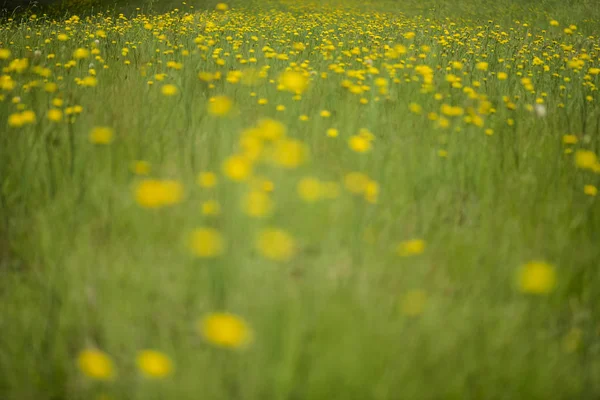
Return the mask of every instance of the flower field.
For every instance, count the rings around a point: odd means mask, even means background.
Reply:
[[[228,399],[600,399],[600,106],[600,11],[584,1],[566,6],[548,0],[539,4],[463,0],[454,6],[439,0],[193,2],[114,7],[87,6],[55,15],[31,11],[4,17],[0,27],[0,399]]]

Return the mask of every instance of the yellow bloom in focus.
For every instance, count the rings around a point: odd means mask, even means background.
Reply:
[[[224,116],[228,114],[231,110],[233,106],[233,101],[229,97],[225,96],[218,96],[213,98],[212,98],[208,104],[208,112],[213,115],[218,116]]]
[[[363,136],[359,135],[354,135],[349,138],[348,144],[351,150],[360,153],[364,153],[372,149],[372,145],[371,141]]]
[[[73,56],[74,59],[79,60],[88,58],[90,53],[89,50],[83,48],[79,48],[74,51]]]
[[[413,240],[404,241],[400,243],[397,249],[399,255],[406,257],[407,256],[418,255],[423,253],[425,249],[426,245],[425,241],[421,239],[411,239]]]
[[[205,188],[211,188],[216,186],[218,181],[216,174],[212,172],[200,172],[197,178],[197,183],[200,187]]]
[[[111,380],[115,374],[113,362],[107,354],[99,350],[93,349],[87,349],[80,352],[77,360],[79,369],[87,376],[96,380]]]
[[[518,274],[518,284],[521,291],[526,293],[539,294],[548,294],[553,290],[556,284],[556,275],[555,268],[551,265],[542,261],[532,261],[521,267]]]
[[[177,94],[178,92],[178,90],[176,86],[171,84],[164,84],[161,89],[161,93],[166,96],[173,96]]]
[[[592,196],[596,196],[598,192],[598,190],[595,186],[591,185],[585,185],[584,188],[584,193],[587,195]]]
[[[241,348],[246,346],[252,341],[253,337],[252,331],[247,324],[241,317],[228,313],[213,313],[206,316],[198,323],[197,328],[200,334],[210,343],[217,346],[227,348]]]
[[[596,154],[592,151],[586,150],[577,150],[575,153],[575,163],[578,168],[585,169],[594,169],[594,168],[598,161]]]
[[[294,238],[286,232],[280,229],[270,228],[262,231],[258,236],[256,242],[256,248],[261,255],[270,260],[284,262],[292,259],[296,252],[296,247]]]
[[[251,176],[252,172],[252,165],[250,161],[244,157],[238,155],[234,155],[229,157],[224,161],[223,166],[223,171],[226,176],[230,179],[234,181],[242,181],[246,180]]]
[[[47,119],[53,122],[61,122],[63,117],[63,114],[61,110],[59,109],[51,109],[47,111]]]
[[[213,258],[223,254],[225,247],[225,242],[220,232],[212,228],[198,228],[191,233],[189,240],[189,247],[191,251],[196,257],[203,258]]]
[[[268,194],[263,191],[257,190],[252,190],[245,195],[242,199],[241,207],[244,213],[252,217],[262,217],[266,216],[272,212],[273,208],[273,202]]]
[[[144,350],[139,352],[136,359],[138,368],[146,378],[160,379],[170,375],[173,369],[173,364],[169,357],[161,352],[153,350]]]
[[[176,204],[181,202],[183,198],[183,186],[179,182],[171,180],[165,180],[145,179],[136,185],[135,190],[135,198],[137,203],[144,208],[158,208]]]
[[[216,8],[217,11],[226,11],[230,8],[229,7],[226,3],[218,3],[215,8]]]
[[[411,290],[404,295],[401,300],[401,312],[407,316],[414,317],[422,314],[424,310],[427,303],[427,293],[422,290]]]
[[[308,85],[308,78],[303,75],[302,73],[293,71],[287,71],[280,75],[279,80],[279,84],[286,90],[297,94],[301,94],[307,89]]]
[[[109,127],[102,126],[93,128],[89,135],[89,139],[91,143],[97,144],[108,145],[113,141],[114,133],[113,129]]]
[[[307,177],[300,180],[297,186],[297,191],[300,197],[305,201],[310,203],[318,201],[322,197],[323,191],[322,184],[317,178]]]

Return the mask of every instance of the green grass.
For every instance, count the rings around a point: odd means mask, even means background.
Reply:
[[[598,165],[578,169],[573,155],[582,150],[600,153],[599,67],[598,12],[590,2],[524,4],[507,1],[407,2],[238,2],[226,13],[213,11],[216,2],[129,6],[126,19],[118,19],[118,8],[102,15],[76,12],[80,20],[16,17],[0,26],[0,48],[12,51],[0,65],[15,87],[0,79],[0,396],[4,399],[390,399],[594,399],[600,397],[600,246],[600,202],[585,186],[599,187]],[[233,183],[222,171],[223,160],[240,152],[241,133],[265,118],[272,118],[287,126],[287,136],[301,141],[311,156],[295,169],[256,161],[252,180]],[[253,329],[254,339],[249,348],[233,350],[215,347],[197,333],[197,320],[219,310],[238,314]],[[186,192],[179,203],[159,209],[145,209],[136,202],[135,187],[147,177],[134,175],[130,166],[138,159],[151,163],[150,178],[177,180]],[[522,292],[516,282],[521,266],[536,259],[550,264],[556,273],[556,286],[544,296]],[[296,252],[288,262],[268,261],[254,243],[260,231],[273,225],[294,236]],[[194,258],[185,240],[196,227],[213,227],[226,239],[226,250],[218,258]],[[96,347],[112,357],[117,374],[112,382],[96,382],[77,368],[78,353]],[[170,357],[175,369],[165,380],[146,380],[136,366],[136,354],[142,349],[157,349]],[[273,212],[261,219],[247,216],[240,205],[248,191],[259,187],[265,179],[272,183]],[[299,180],[312,176],[339,188],[339,195],[308,203],[296,192]],[[297,67],[311,79],[300,100],[276,87],[281,73]],[[379,188],[378,198],[352,194],[344,185],[348,172],[364,172]],[[231,72],[251,67],[269,66],[264,80],[252,87],[226,80]],[[233,110],[222,118],[206,113],[210,98],[221,95],[234,100]],[[374,134],[371,151],[353,152],[347,142],[363,128]],[[416,289],[426,294],[423,308],[411,316],[402,308],[407,295]],[[424,252],[408,257],[398,255],[397,245],[412,238],[426,241]],[[111,145],[91,144],[88,133],[99,125],[115,130]],[[200,188],[195,180],[201,171],[214,171],[220,180],[214,189]],[[13,128],[8,121],[26,109],[36,113],[36,122]],[[65,69],[76,48],[99,49],[97,53]],[[203,215],[200,204],[214,199],[221,207],[220,215]],[[7,68],[13,59],[27,58],[30,66],[20,74]],[[408,52],[391,61],[384,46],[405,45]],[[97,87],[81,87],[76,80],[90,75],[90,67],[96,71]],[[45,115],[52,107],[64,111],[62,123],[50,122]],[[442,103],[460,107],[462,116],[442,116]],[[200,71],[222,74],[211,86],[197,77]],[[432,84],[425,84],[418,65],[431,66]],[[165,83],[180,89],[172,98],[160,94]],[[538,116],[533,105],[543,100],[547,115]],[[385,78],[388,92],[379,94],[376,79]],[[356,95],[343,86],[344,80],[365,91]],[[47,94],[43,85],[56,81],[59,91]],[[461,87],[451,87],[449,73],[461,77]],[[82,106],[82,113],[67,117],[67,107]],[[37,75],[34,66],[49,68],[50,77]],[[564,135],[576,135],[577,144],[564,144]],[[530,77],[534,90],[527,90],[521,78]],[[167,68],[169,60],[183,64],[180,70]],[[294,42],[304,42],[305,51],[293,51]],[[467,115],[481,117],[481,125],[464,119]],[[162,14],[162,7],[179,7],[179,11]],[[339,137],[328,137],[329,128],[338,128]],[[94,44],[99,29],[108,35]],[[462,69],[452,70],[452,61],[461,61]],[[421,113],[410,112],[413,102],[421,107]],[[496,78],[500,71],[509,73],[506,81]],[[570,25],[578,27],[569,35],[562,30]],[[61,32],[69,35],[64,43],[56,38]],[[488,70],[475,67],[486,59]]]

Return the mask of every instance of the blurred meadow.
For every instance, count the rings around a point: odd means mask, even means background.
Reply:
[[[317,1],[145,1],[65,0],[46,6],[4,8],[0,24],[0,396],[1,400],[139,399],[292,400],[313,399],[600,399],[600,134],[600,9],[594,1],[373,0]]]

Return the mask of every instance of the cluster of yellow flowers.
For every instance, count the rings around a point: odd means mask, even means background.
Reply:
[[[245,320],[238,316],[228,313],[211,313],[198,321],[197,328],[198,333],[210,344],[223,348],[242,349],[253,340],[253,333]],[[115,363],[108,353],[96,348],[87,348],[79,352],[77,362],[79,368],[83,374],[92,379],[105,381],[116,379],[117,373]],[[137,366],[142,375],[149,379],[164,379],[174,373],[174,363],[168,355],[155,349],[146,349],[138,352],[136,359]]]
[[[507,141],[524,124],[532,124],[575,109],[596,117],[600,74],[600,45],[596,36],[584,36],[576,25],[563,26],[554,19],[538,30],[519,20],[509,27],[473,25],[374,12],[364,15],[350,8],[314,8],[308,13],[272,9],[253,12],[219,3],[212,12],[196,12],[192,7],[159,15],[109,16],[103,14],[46,23],[31,19],[21,26],[12,21],[0,26],[0,103],[8,134],[36,137],[66,132],[78,146],[81,131],[89,153],[119,149],[133,173],[133,189],[127,198],[144,215],[171,211],[200,192],[203,198],[198,207],[204,221],[186,231],[185,246],[194,260],[210,263],[234,251],[232,235],[219,223],[219,215],[239,212],[256,226],[249,241],[253,251],[269,265],[298,262],[304,249],[303,236],[274,215],[283,207],[311,207],[344,201],[369,211],[387,200],[381,178],[387,165],[373,162],[393,141],[402,142],[402,129],[424,132],[414,140],[431,140],[435,162],[448,163],[455,155],[448,144],[451,139],[493,141],[498,136]],[[568,165],[586,181],[581,198],[595,202],[600,162],[587,132],[565,134],[566,129],[555,133],[558,150],[568,155]],[[153,164],[147,131],[176,136],[180,153],[202,151],[202,172],[193,164],[197,187],[186,186],[182,175],[162,171]],[[196,331],[210,344],[225,348],[243,348],[252,342],[254,333],[243,317],[227,313],[211,313],[197,323]],[[531,295],[549,295],[557,286],[558,268],[545,261],[530,261],[517,269],[515,288]],[[91,347],[80,352],[77,362],[82,373],[95,380],[112,380],[118,376],[116,363],[107,352]],[[136,355],[137,366],[143,377],[158,379],[173,375],[176,363],[164,352],[147,348]],[[434,247],[427,236],[412,232],[402,236],[393,251],[402,260],[418,260]],[[405,316],[418,317],[428,308],[429,296],[417,287],[403,294],[398,307]],[[221,203],[221,186],[236,194],[236,202]],[[284,190],[300,203],[281,205],[277,197]],[[24,39],[17,47],[5,33],[16,29]],[[396,136],[389,138],[378,129],[385,124]],[[330,164],[327,159],[331,148],[340,156]],[[292,11],[301,11],[301,5],[288,4]],[[104,96],[110,96],[116,105],[109,105]],[[156,140],[162,151],[169,148]]]

